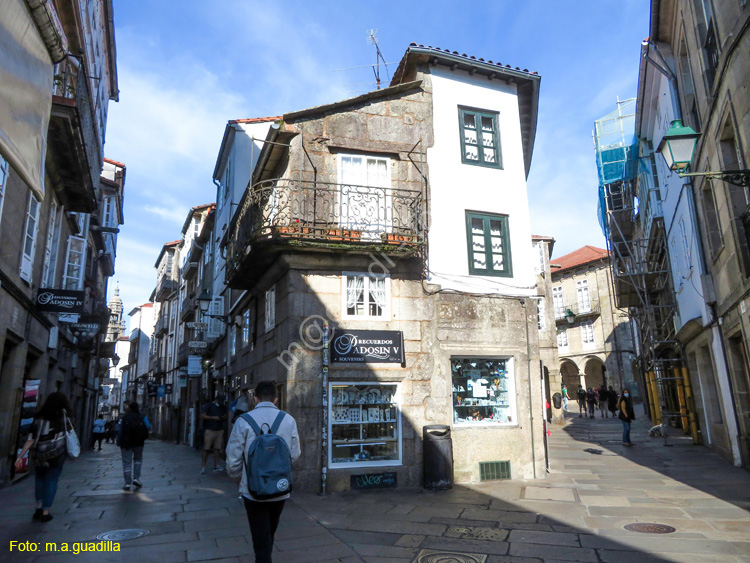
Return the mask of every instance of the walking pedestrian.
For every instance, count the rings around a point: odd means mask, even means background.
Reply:
[[[586,409],[586,392],[582,385],[579,384],[579,387],[577,391],[577,400],[579,407],[579,417],[585,416],[587,414]]]
[[[113,436],[113,430],[115,422],[112,420],[106,422],[105,427],[105,443],[111,443]]]
[[[97,440],[98,442],[98,450],[101,451],[102,447],[102,441],[105,436],[105,427],[106,423],[103,418],[103,415],[100,414],[95,421],[93,425],[92,434],[92,444],[91,449],[95,451]]]
[[[615,392],[613,388],[610,384],[607,394],[607,401],[608,409],[614,419],[616,416],[618,395],[616,391]]]
[[[31,450],[35,461],[35,489],[36,509],[31,518],[43,522],[47,522],[53,519],[50,510],[55,498],[59,480],[67,454],[65,434],[67,418],[69,428],[72,428],[72,421],[66,417],[70,409],[67,397],[59,392],[53,392],[47,398],[35,418],[28,438],[16,460],[15,464],[17,471],[23,466],[25,454]]]
[[[264,500],[255,497],[251,494],[244,459],[252,444],[258,437],[257,432],[267,428],[270,433],[280,436],[286,443],[291,460],[297,459],[301,452],[296,420],[286,413],[279,419],[280,411],[277,406],[278,399],[275,385],[267,380],[257,384],[254,397],[255,409],[236,420],[226,451],[228,475],[239,481],[239,489],[245,505],[253,542],[256,563],[271,563],[275,534],[285,502],[289,497],[288,493]],[[252,420],[255,427],[248,421],[248,417]]]
[[[562,389],[563,411],[568,412],[569,412],[568,404],[570,399],[567,388],[566,384],[563,383],[562,388]]]
[[[589,417],[594,419],[595,415],[596,404],[597,398],[597,394],[593,391],[591,387],[588,387],[586,394],[586,400],[588,409]]]
[[[633,446],[630,437],[631,422],[636,419],[635,418],[633,406],[629,390],[630,389],[624,389],[622,394],[618,401],[618,417],[623,426],[623,445],[630,447]]]
[[[202,457],[202,465],[201,474],[205,474],[208,457],[211,451],[214,455],[214,471],[221,471],[225,469],[221,465],[221,449],[223,448],[224,430],[224,421],[226,418],[226,410],[223,403],[225,398],[224,393],[218,392],[214,401],[205,405],[201,409],[201,417],[204,427],[204,437]]]
[[[121,449],[121,454],[125,484],[122,490],[131,491],[131,484],[138,489],[143,485],[140,480],[142,464],[144,443],[148,436],[148,427],[145,417],[139,411],[139,406],[137,402],[132,402],[127,405],[127,411],[121,420],[120,431],[118,438],[118,445]]]
[[[608,393],[607,389],[605,385],[601,385],[597,392],[598,396],[598,404],[600,412],[601,417],[605,417],[608,418],[608,410],[607,412],[608,404]]]

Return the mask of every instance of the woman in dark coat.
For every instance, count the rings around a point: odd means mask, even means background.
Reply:
[[[608,405],[608,409],[611,414],[613,418],[617,416],[617,405],[618,395],[616,391],[615,392],[613,388],[610,384],[608,391],[607,401]]]
[[[26,453],[40,442],[51,440],[65,431],[64,414],[71,411],[67,397],[59,392],[54,392],[48,396],[41,409],[36,416],[31,432],[16,461],[16,468],[20,469],[23,464],[23,459]],[[36,510],[33,515],[33,519],[45,522],[51,521],[53,517],[49,512],[54,500],[57,491],[59,478],[68,452],[63,448],[62,452],[54,458],[35,462],[35,486]]]
[[[625,388],[618,401],[618,417],[623,426],[623,445],[630,447],[633,445],[630,439],[630,429],[632,421],[635,420],[634,411],[629,389]]]

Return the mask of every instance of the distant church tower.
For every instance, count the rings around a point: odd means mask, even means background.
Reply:
[[[125,322],[123,319],[123,306],[122,301],[119,295],[119,285],[116,286],[113,298],[109,301],[108,306],[111,312],[105,342],[116,342],[120,336],[124,335],[125,329]]]

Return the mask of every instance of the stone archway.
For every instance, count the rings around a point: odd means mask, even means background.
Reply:
[[[574,399],[575,393],[578,387],[582,383],[578,366],[571,360],[566,359],[561,361],[560,370],[562,381],[567,387],[569,396]]]
[[[584,371],[585,387],[594,389],[607,384],[606,377],[606,369],[603,362],[599,357],[588,357],[584,366]]]

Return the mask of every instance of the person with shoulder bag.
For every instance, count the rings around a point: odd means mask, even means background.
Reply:
[[[235,423],[226,450],[227,474],[239,482],[239,488],[246,510],[250,527],[256,563],[271,563],[274,539],[284,505],[292,488],[291,462],[301,456],[300,443],[296,422],[292,416],[278,409],[276,387],[270,380],[258,383],[255,392],[255,408],[239,417]]]
[[[618,417],[623,426],[623,445],[629,447],[633,446],[633,445],[630,439],[630,433],[631,423],[635,418],[634,410],[629,390],[628,388],[624,389],[618,401]]]
[[[30,452],[34,460],[35,466],[35,490],[36,508],[32,519],[47,522],[53,519],[50,510],[55,498],[64,462],[68,454],[68,434],[72,433],[73,423],[67,416],[70,406],[67,397],[58,391],[49,395],[35,418],[31,432],[15,463],[17,470],[23,463],[23,459],[26,453]],[[77,456],[78,452],[70,452],[73,457]]]

